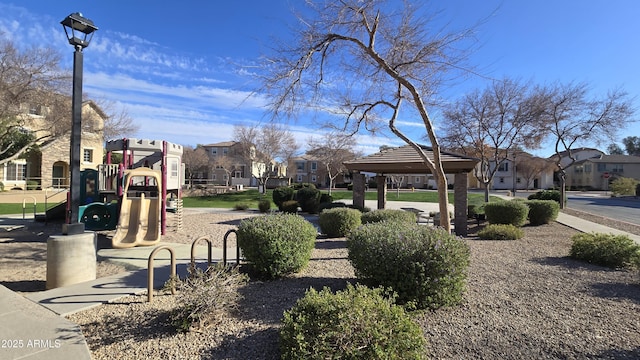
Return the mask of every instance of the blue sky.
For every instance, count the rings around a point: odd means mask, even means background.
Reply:
[[[264,112],[264,101],[260,96],[248,97],[257,86],[255,73],[273,38],[287,38],[289,25],[295,22],[290,10],[303,0],[231,1],[186,0],[181,1],[155,0],[64,0],[0,0],[0,32],[17,44],[48,45],[60,50],[66,67],[71,68],[73,48],[67,43],[60,21],[70,13],[79,12],[93,21],[99,29],[90,45],[84,52],[84,92],[93,98],[105,98],[124,106],[140,128],[137,138],[160,139],[186,145],[205,144],[231,140],[234,123],[247,125],[267,121]],[[431,2],[433,8],[442,10],[440,19],[454,30],[468,27],[486,18],[477,35],[481,48],[471,56],[470,62],[490,77],[499,78],[506,76],[542,83],[558,81],[584,81],[591,84],[593,95],[602,96],[609,90],[621,86],[640,101],[640,20],[640,2],[636,0],[603,1],[599,0],[528,0],[448,0]],[[359,147],[366,153],[375,152],[380,145],[402,145],[394,136],[359,134]],[[312,127],[302,119],[288,125],[302,143],[314,133]],[[456,95],[487,84],[480,78],[459,85],[450,92],[454,101]],[[403,119],[404,129],[419,139],[424,132],[417,119]],[[621,132],[621,137],[640,134],[637,122]],[[552,149],[548,146],[534,153],[544,156],[552,155]],[[436,111],[433,115],[436,124],[440,120]]]

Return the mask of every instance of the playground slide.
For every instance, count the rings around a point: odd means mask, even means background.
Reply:
[[[156,179],[155,183],[160,185],[160,178],[157,172],[146,168],[130,170],[126,175],[127,177],[125,189],[121,202],[121,206],[118,226],[112,240],[112,248],[128,248],[138,246],[147,246],[157,244],[161,239],[160,223],[161,200],[158,196],[154,197],[145,196],[144,192],[139,194],[139,196],[128,196],[128,186],[131,182],[131,178],[136,177],[152,177]],[[155,194],[161,194],[157,190]]]

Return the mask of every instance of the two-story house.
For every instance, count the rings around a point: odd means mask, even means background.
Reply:
[[[609,189],[609,183],[617,178],[624,177],[640,180],[640,157],[627,155],[607,155],[601,154],[596,156],[577,161],[566,169],[567,180],[566,183],[571,189],[582,190],[593,190],[591,189],[605,190]]]
[[[25,189],[28,183],[34,187],[41,188],[64,188],[69,186],[70,180],[70,133],[66,133],[52,137],[38,143],[38,150],[30,152],[22,158],[13,160],[0,166],[0,178],[4,185],[5,189]],[[103,163],[104,151],[104,139],[103,132],[106,115],[93,101],[85,101],[82,105],[82,112],[81,157],[80,166],[81,171],[88,168],[96,169],[98,165]],[[43,106],[23,105],[25,121],[25,131],[34,131],[36,138],[45,138],[47,131],[46,117],[48,109]]]
[[[241,143],[234,141],[226,141],[222,142],[209,144],[203,146],[211,160],[211,169],[209,174],[206,174],[205,179],[216,185],[235,186],[239,185],[248,186],[258,186],[259,182],[258,178],[263,176],[267,171],[269,176],[267,187],[280,186],[286,176],[287,172],[286,165],[279,164],[274,161],[267,163],[257,160],[261,158],[254,147],[247,149],[244,148]]]

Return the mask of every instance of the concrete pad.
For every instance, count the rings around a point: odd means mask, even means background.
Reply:
[[[0,285],[0,359],[45,359],[52,360],[75,359],[92,359],[83,335],[79,326],[32,302]]]

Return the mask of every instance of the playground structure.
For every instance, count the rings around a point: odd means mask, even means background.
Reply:
[[[87,230],[117,230],[111,241],[114,248],[126,248],[140,245],[144,246],[153,245],[160,241],[160,236],[166,232],[166,220],[167,202],[174,204],[181,198],[181,190],[184,180],[182,162],[182,146],[163,141],[129,138],[110,141],[106,143],[107,157],[107,164],[100,165],[97,170],[86,170],[82,172],[81,189],[81,205],[79,211],[79,221],[83,222]],[[111,156],[114,152],[122,155],[122,162],[118,164],[111,164]]]

